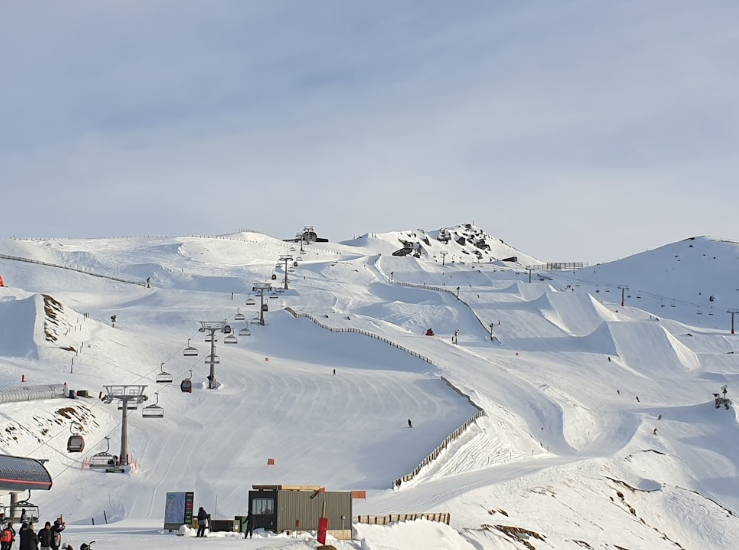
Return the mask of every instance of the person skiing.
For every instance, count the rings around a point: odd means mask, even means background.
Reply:
[[[408,427],[411,428],[412,428],[412,423],[411,419],[408,419]]]
[[[12,544],[14,536],[14,532],[12,527],[12,523],[8,522],[8,523],[3,529],[0,533],[0,549],[5,550],[9,550]]]
[[[251,510],[249,510],[246,519],[247,523],[245,535],[245,538],[253,538],[253,516]]]
[[[53,541],[53,533],[51,529],[51,524],[47,521],[44,527],[38,532],[38,536],[41,550],[51,550]]]
[[[52,539],[52,550],[59,550],[61,543],[61,532],[67,527],[63,519],[63,516],[59,516],[55,521],[52,527],[53,538]]]
[[[202,506],[199,509],[197,516],[198,526],[196,537],[205,537],[205,533],[207,522],[208,514]]]
[[[20,523],[27,522],[27,513],[25,508],[23,508],[21,512],[20,520],[22,522]]]

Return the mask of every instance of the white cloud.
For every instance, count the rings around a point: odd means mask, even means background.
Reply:
[[[607,5],[576,1],[518,5],[426,3],[352,5],[341,2],[271,2],[267,5],[221,2],[215,8],[197,3],[122,3],[38,11],[22,7],[9,8],[0,25],[0,67],[10,85],[0,90],[0,179],[6,204],[21,205],[29,195],[35,198],[30,211],[12,207],[1,217],[0,235],[228,232],[246,224],[282,236],[309,222],[336,239],[364,232],[472,221],[535,256],[557,260],[606,260],[700,232],[736,238],[731,208],[736,199],[737,94],[739,87],[732,57],[739,41],[733,25],[739,10],[733,2],[630,2]]]

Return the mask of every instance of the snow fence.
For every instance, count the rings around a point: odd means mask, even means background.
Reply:
[[[412,472],[397,479],[393,482],[393,487],[398,488],[404,483],[410,481],[419,474],[424,467],[430,464],[439,457],[444,450],[455,440],[462,436],[471,425],[479,418],[485,415],[485,411],[472,400],[468,395],[463,392],[445,377],[440,379],[461,396],[467,400],[469,404],[478,411],[451,434],[426,457],[421,462]],[[381,341],[432,365],[437,366],[432,360],[386,338],[364,330],[355,328],[342,328],[332,327],[323,323],[313,316],[307,313],[299,313],[286,306],[285,310],[295,318],[307,318],[320,327],[332,332],[357,333]]]
[[[388,278],[386,274],[378,267],[379,261],[382,255],[379,253],[375,259],[374,265],[376,270],[385,277],[386,281],[398,286],[421,289],[432,291],[444,292],[453,296],[460,302],[466,306],[470,311],[484,330],[488,331],[489,327],[479,316],[472,306],[460,296],[459,291],[446,287],[435,286],[423,284],[401,282]],[[500,342],[496,336],[496,340],[499,344]]]
[[[146,287],[146,283],[122,279],[120,278],[104,275],[66,266],[55,264],[53,264],[28,258],[19,257],[0,254],[0,259],[30,263],[51,267],[73,271],[96,277],[112,280],[118,282]]]

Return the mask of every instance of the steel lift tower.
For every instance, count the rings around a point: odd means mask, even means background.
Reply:
[[[215,365],[220,363],[220,358],[215,354],[216,349],[215,344],[217,340],[215,336],[215,332],[225,332],[224,330],[227,324],[225,321],[219,321],[215,322],[207,321],[200,321],[201,325],[200,332],[204,332],[207,333],[206,342],[210,342],[210,354],[205,357],[204,363],[209,365],[210,369],[208,379],[208,389],[215,389],[217,384],[215,372]]]
[[[264,296],[264,291],[272,291],[272,285],[269,283],[254,283],[252,288],[253,292],[257,293],[260,298],[260,306],[259,310],[260,314],[259,321],[259,325],[263,326],[265,325],[264,316],[265,307]]]
[[[121,437],[121,447],[118,467],[106,470],[112,472],[121,472],[126,471],[121,467],[130,465],[128,449],[128,411],[137,409],[138,405],[144,402],[148,397],[143,393],[147,385],[104,385],[106,393],[103,399],[103,403],[110,404],[116,401],[119,403],[118,410],[122,410]]]
[[[288,291],[288,262],[293,261],[293,256],[289,254],[285,255],[280,255],[279,260],[284,263],[284,275],[283,288]]]

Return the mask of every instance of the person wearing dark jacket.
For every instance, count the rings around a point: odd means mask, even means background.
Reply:
[[[251,511],[248,511],[246,519],[247,521],[245,536],[245,538],[252,538],[253,536],[253,531],[254,527],[253,522],[253,515]]]
[[[205,537],[205,531],[207,524],[208,515],[204,508],[200,507],[197,515],[198,525],[198,529],[196,537]]]
[[[20,543],[19,550],[38,550],[39,537],[34,530],[33,524],[24,523],[19,533]]]
[[[41,550],[51,550],[53,542],[53,534],[50,522],[46,522],[44,527],[38,533],[39,541]]]

